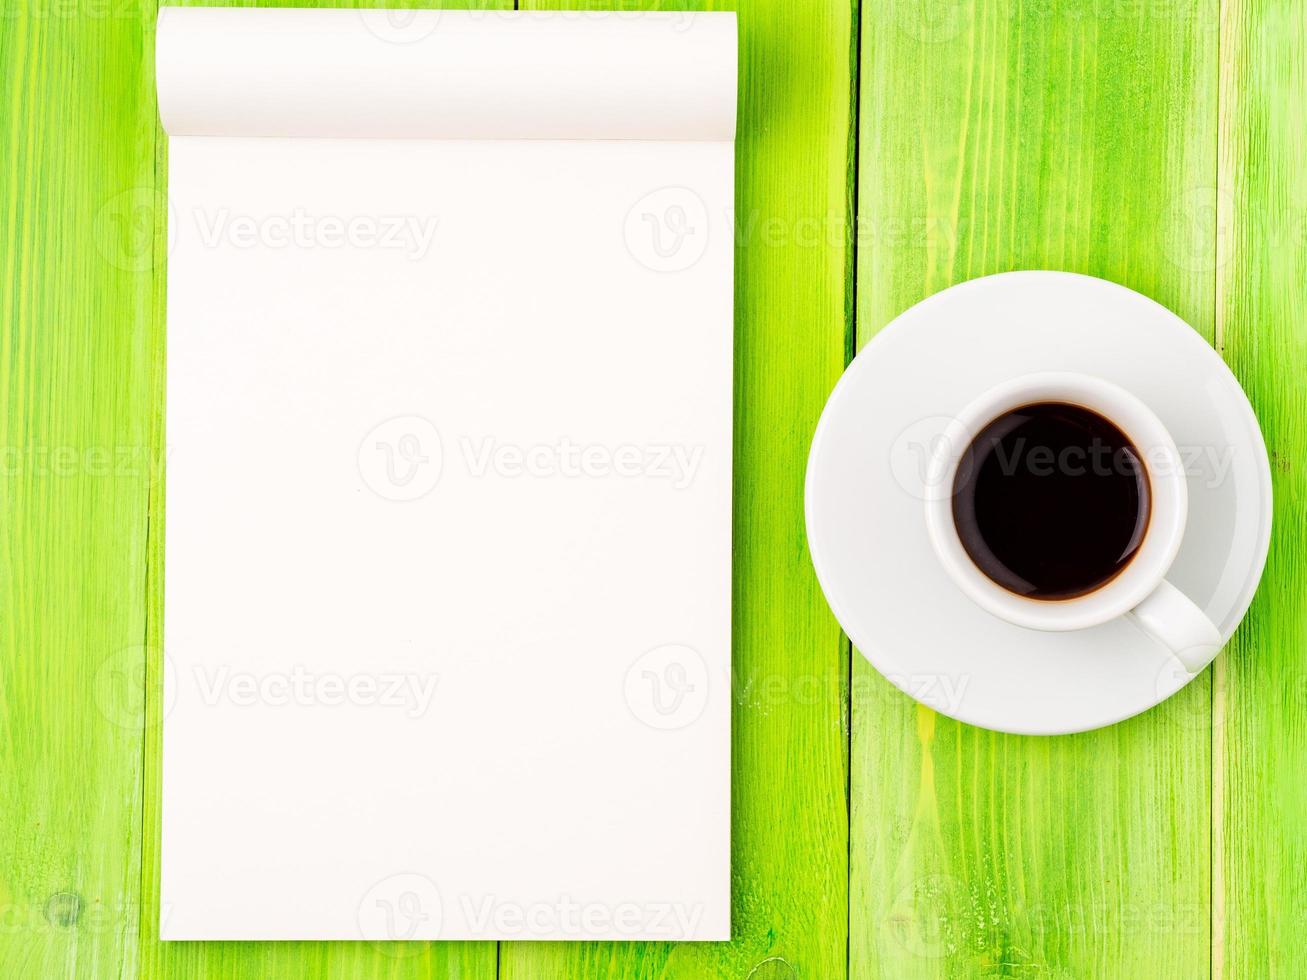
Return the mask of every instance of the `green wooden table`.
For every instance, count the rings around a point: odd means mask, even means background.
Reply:
[[[301,978],[501,977],[984,978],[1307,978],[1307,532],[1307,58],[1307,5],[1286,0],[868,0],[740,0],[741,59],[737,226],[733,897],[734,942],[714,945],[565,944],[159,943],[157,939],[160,663],[166,147],[155,114],[152,56],[154,0],[0,0],[0,818],[0,977]],[[851,651],[821,597],[805,549],[801,494],[808,443],[825,398],[853,352],[907,305],[962,279],[1017,268],[1069,269],[1119,281],[1175,309],[1222,353],[1250,393],[1272,451],[1277,524],[1264,583],[1246,623],[1215,665],[1165,705],[1108,730],[1060,739],[1005,736],[964,726],[914,705]]]

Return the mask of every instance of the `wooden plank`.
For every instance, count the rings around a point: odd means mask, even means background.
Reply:
[[[733,941],[728,944],[502,944],[501,975],[508,979],[597,977],[720,977],[786,980],[799,976],[831,980],[844,974],[847,921],[846,731],[843,705],[847,654],[811,571],[803,532],[802,489],[808,443],[826,396],[842,369],[846,347],[848,168],[851,113],[851,12],[847,3],[752,0],[740,8],[740,114],[737,147],[736,355],[733,702]]]
[[[970,1],[953,4],[864,4],[862,8],[857,311],[859,345],[910,304],[959,280],[1019,268],[1053,268],[1089,273],[1126,284],[1166,304],[1210,338],[1213,322],[1212,224],[1174,219],[1199,188],[1213,188],[1216,165],[1216,7],[1210,0],[1168,4]],[[1104,731],[1059,739],[1003,736],[959,724],[915,705],[856,657],[853,672],[850,976],[859,978],[1200,976],[1208,964],[1210,753],[1209,679],[1203,675],[1164,706]]]
[[[152,282],[151,243],[154,118],[142,55],[139,20],[44,3],[6,3],[0,22],[0,456],[0,763],[0,976],[34,980],[62,976],[134,976],[138,959],[141,793],[147,486],[154,458],[148,422],[151,389],[146,352]]]
[[[1214,743],[1217,797],[1213,811],[1214,887],[1212,978],[1307,977],[1307,946],[1302,937],[1307,915],[1307,698],[1307,598],[1302,581],[1307,522],[1307,391],[1301,382],[1307,369],[1307,9],[1300,2],[1236,0],[1223,8],[1221,39],[1221,113],[1218,212],[1217,344],[1252,399],[1271,455],[1275,500],[1273,537],[1264,578],[1247,620],[1217,665]]]
[[[486,942],[385,943],[379,942],[211,942],[161,943],[158,939],[160,788],[160,734],[165,686],[159,670],[162,620],[164,492],[161,480],[153,489],[150,501],[151,527],[148,588],[148,646],[155,654],[150,663],[148,721],[146,725],[143,890],[146,913],[141,922],[142,976],[169,980],[221,977],[226,980],[307,977],[394,980],[401,978],[487,978],[497,975],[497,944]],[[160,262],[153,298],[157,328],[153,334],[151,352],[156,368],[152,398],[155,445],[163,445],[164,369],[163,355],[164,275],[166,263]],[[260,0],[255,3],[215,0],[169,0],[179,5],[292,6],[420,9],[437,5],[422,0]],[[398,16],[387,22],[396,41],[403,44],[404,30],[424,31],[431,21]],[[156,134],[159,150],[153,183],[162,193],[166,188],[166,141],[161,129]],[[474,0],[446,4],[451,7],[511,9],[511,0]],[[167,234],[162,221],[154,228],[156,252],[164,253]],[[153,48],[153,16],[147,26],[149,51]],[[151,73],[148,104],[153,119],[153,77]]]

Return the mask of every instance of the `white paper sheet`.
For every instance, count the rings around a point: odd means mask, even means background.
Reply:
[[[729,935],[729,711],[733,169],[735,29],[733,14],[609,15],[164,8],[157,33],[160,112],[170,137],[164,754],[161,931],[164,939],[726,939]]]

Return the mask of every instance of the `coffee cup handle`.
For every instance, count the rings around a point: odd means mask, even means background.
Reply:
[[[1167,581],[1162,581],[1154,591],[1129,613],[1144,631],[1168,648],[1190,674],[1198,673],[1212,661],[1221,648],[1221,637],[1216,627],[1194,602]]]

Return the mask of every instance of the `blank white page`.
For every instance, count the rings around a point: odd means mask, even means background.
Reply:
[[[350,11],[165,8],[159,20],[160,115],[170,136],[164,732],[161,927],[163,939],[729,939],[732,238],[735,30],[733,14],[617,16],[442,12],[430,21]]]

